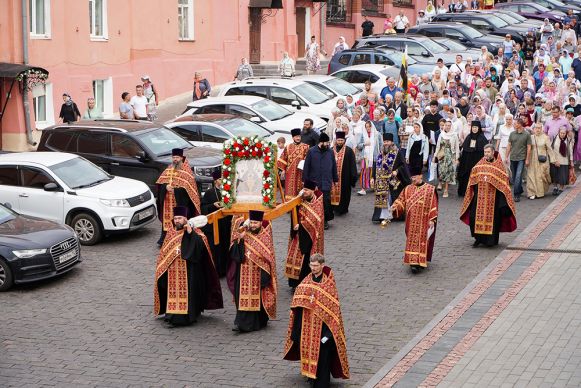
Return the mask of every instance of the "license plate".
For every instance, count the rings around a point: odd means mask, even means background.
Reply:
[[[62,263],[68,261],[77,256],[77,250],[75,249],[60,256],[59,257],[59,262]]]
[[[142,220],[151,216],[154,214],[154,210],[153,208],[149,208],[137,214],[137,216],[138,220]]]

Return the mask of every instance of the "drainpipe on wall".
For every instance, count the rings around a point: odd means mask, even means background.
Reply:
[[[327,51],[324,49],[325,35],[325,28],[326,9],[324,12],[323,9],[326,5],[326,3],[321,3],[321,8],[319,9],[320,17],[320,50],[323,52]]]
[[[29,102],[28,89],[26,86],[26,79],[24,79],[24,85],[22,93],[23,104],[25,116],[25,124],[27,143],[35,147],[36,143],[33,139],[32,134],[30,116],[30,107]],[[28,31],[27,8],[27,0],[21,0],[22,10],[22,38],[23,60],[23,65],[28,65],[29,61],[28,52]]]

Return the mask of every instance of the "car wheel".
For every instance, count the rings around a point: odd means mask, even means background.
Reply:
[[[13,282],[13,277],[12,272],[10,268],[6,262],[4,260],[0,259],[0,292],[8,290],[12,286]]]
[[[82,245],[93,245],[99,242],[102,237],[102,233],[100,225],[98,221],[92,215],[85,213],[81,213],[74,216],[72,220],[70,225],[78,236],[79,240]]]

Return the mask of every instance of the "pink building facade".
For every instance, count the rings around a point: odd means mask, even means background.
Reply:
[[[29,94],[33,138],[38,139],[42,129],[57,122],[64,91],[69,93],[83,114],[88,97],[95,97],[105,117],[115,117],[124,90],[133,93],[142,75],[149,75],[162,100],[190,91],[194,72],[201,72],[213,85],[232,80],[242,57],[249,57],[253,63],[279,61],[286,50],[295,59],[303,56],[305,44],[313,34],[322,42],[326,52],[330,53],[339,36],[344,36],[350,44],[361,34],[362,13],[367,13],[375,24],[375,32],[381,32],[386,14],[395,14],[401,6],[412,21],[415,14],[413,3],[397,3],[397,7],[388,0],[331,0],[327,3],[307,0],[127,0],[24,0],[27,10],[26,21],[29,64],[47,69],[49,77],[45,86],[36,86]],[[23,63],[22,24],[22,0],[1,0],[0,5],[0,62]],[[0,124],[2,138],[1,148],[5,150],[23,150],[35,148],[27,140],[24,122],[24,110],[19,88],[13,89]],[[11,79],[0,79],[0,106],[4,105]]]

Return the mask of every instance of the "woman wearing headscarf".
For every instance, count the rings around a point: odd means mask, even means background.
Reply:
[[[293,77],[295,74],[295,67],[294,62],[289,56],[288,52],[284,52],[283,57],[279,64],[279,67],[278,67],[281,77]]]
[[[357,193],[360,195],[365,195],[367,190],[371,188],[371,177],[373,164],[379,153],[380,152],[381,136],[376,129],[372,122],[373,121],[365,121],[363,133],[364,146],[362,151],[361,168],[360,180],[361,190]]]
[[[424,166],[426,166],[429,158],[429,141],[427,137],[424,133],[422,124],[416,121],[413,125],[413,131],[409,137],[405,156],[407,164],[412,175],[420,175]]]
[[[439,184],[443,184],[443,197],[448,198],[448,192],[449,184],[455,182],[455,171],[460,155],[458,135],[452,131],[452,124],[451,120],[446,120],[443,132],[442,130],[438,139],[434,155],[433,162],[438,164],[438,180]]]
[[[560,127],[558,136],[555,136],[551,145],[554,157],[551,161],[550,172],[552,181],[554,185],[553,195],[558,195],[562,193],[565,185],[569,184],[569,169],[573,167],[574,142],[570,137],[566,127]]]
[[[429,19],[427,20],[431,20],[432,17],[435,16],[437,11],[433,4],[434,3],[430,0],[428,0],[427,5],[425,12],[425,16]]]
[[[547,135],[543,132],[543,126],[540,122],[533,125],[533,133],[531,137],[531,155],[527,169],[527,196],[531,199],[540,198],[544,197],[551,183],[551,175],[549,167],[550,163],[555,160],[555,155],[551,146],[551,141]]]
[[[71,123],[80,120],[81,114],[76,104],[68,93],[63,93],[63,103],[60,111],[59,118],[61,118],[63,123]]]
[[[480,121],[474,120],[471,124],[471,131],[464,141],[458,167],[458,195],[462,197],[465,195],[469,178],[473,167],[484,157],[484,147],[488,142],[482,130]]]
[[[343,51],[349,49],[349,45],[346,42],[344,37],[340,35],[338,43],[335,44],[333,51],[333,55],[334,55]]]
[[[495,144],[495,148],[499,153],[502,160],[510,176],[510,161],[506,157],[506,149],[508,145],[508,140],[511,132],[515,131],[513,121],[513,114],[508,113],[504,116],[505,122],[500,127],[498,132],[494,138]]]
[[[554,28],[550,23],[548,18],[543,19],[543,26],[542,24],[540,28],[541,36],[541,43],[545,43],[548,40],[549,36],[553,35]]]

